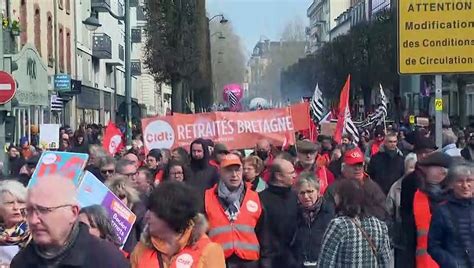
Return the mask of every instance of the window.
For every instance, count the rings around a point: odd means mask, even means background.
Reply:
[[[69,29],[66,29],[66,56],[67,64],[66,69],[67,73],[72,74],[72,63],[71,65],[73,58],[72,59],[71,40],[71,33]]]
[[[47,15],[47,52],[48,62],[48,66],[52,67],[54,62],[53,49],[53,27],[52,16],[51,12],[48,12]]]
[[[40,56],[42,55],[41,42],[41,27],[40,12],[40,8],[38,4],[35,4],[34,7],[35,11],[34,20],[34,43],[37,50]]]
[[[63,25],[61,24],[59,24],[58,43],[59,61],[59,68],[62,73],[64,70],[64,32]]]
[[[71,13],[71,7],[70,0],[65,0],[65,3],[66,13],[69,14]]]
[[[27,5],[26,0],[21,0],[20,11],[20,23],[21,27],[20,40],[20,44],[22,48],[27,42]]]

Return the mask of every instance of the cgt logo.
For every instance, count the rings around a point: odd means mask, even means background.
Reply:
[[[145,134],[144,141],[145,139],[145,145],[149,150],[154,148],[165,149],[169,149],[173,146],[175,139],[174,129],[172,127],[168,122],[161,120],[157,120],[147,125],[144,132]]]

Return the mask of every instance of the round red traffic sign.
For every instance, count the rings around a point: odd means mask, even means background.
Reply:
[[[3,71],[0,71],[0,104],[4,104],[8,102],[14,97],[16,90],[16,83],[14,79],[11,74],[8,73]]]

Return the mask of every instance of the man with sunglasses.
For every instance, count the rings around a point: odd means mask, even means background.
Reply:
[[[78,222],[79,206],[75,199],[76,190],[72,180],[56,175],[46,177],[40,178],[36,184],[30,188],[27,195],[26,206],[22,211],[27,221],[32,234],[33,241],[13,259],[10,267],[16,268],[23,267],[31,268],[36,267],[130,267],[126,259],[116,246],[109,242],[90,235],[87,225]]]

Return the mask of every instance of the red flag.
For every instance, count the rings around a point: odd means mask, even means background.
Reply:
[[[116,126],[114,123],[109,122],[109,123],[106,128],[103,141],[103,146],[107,152],[111,154],[112,156],[114,155],[122,149],[124,145],[123,142],[123,136],[121,132]]]
[[[341,143],[342,135],[345,123],[345,115],[346,107],[347,107],[349,103],[350,81],[351,78],[349,74],[345,84],[341,92],[340,97],[338,113],[338,118],[334,139],[339,145]]]

